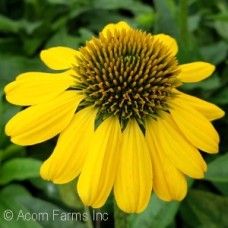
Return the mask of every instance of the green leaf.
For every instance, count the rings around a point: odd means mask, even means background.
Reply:
[[[46,72],[47,70],[42,63],[38,58],[34,59],[31,59],[20,56],[9,55],[1,54],[0,52],[0,59],[1,59],[0,63],[1,75],[0,86],[12,81],[20,74],[29,71],[41,71],[45,69]]]
[[[226,59],[228,47],[227,43],[223,42],[225,41],[221,41],[217,43],[213,43],[212,45],[202,47],[200,50],[201,55],[202,55],[204,60],[211,63],[216,64],[216,65],[220,63]]]
[[[124,9],[128,11],[129,11],[136,16],[141,17],[147,14],[149,14],[153,16],[153,9],[147,5],[140,2],[141,1],[127,0],[108,0],[110,1],[104,0],[98,0],[94,1],[94,7],[98,9],[112,10],[117,9]]]
[[[68,206],[73,208],[80,209],[84,208],[84,206],[81,201],[78,195],[76,190],[76,186],[77,182],[76,181],[72,181],[72,182],[66,184],[60,185],[59,186],[59,191],[62,201]]]
[[[216,74],[202,81],[193,83],[186,83],[181,87],[188,90],[199,88],[205,91],[207,90],[210,91],[208,90],[213,90],[217,89],[221,86],[221,82],[219,77]]]
[[[32,228],[30,227],[39,228],[43,228],[39,224],[32,220],[27,221],[29,220],[24,221],[23,219],[18,219],[18,215],[22,210],[24,214],[29,212],[27,208],[20,203],[20,200],[19,202],[20,197],[25,197],[29,198],[31,197],[29,192],[23,187],[19,185],[10,185],[1,190],[0,195],[0,223],[2,228]],[[14,215],[13,216],[11,221],[10,215]],[[8,213],[7,215],[7,211],[8,209]],[[4,215],[6,216],[8,217],[4,217]]]
[[[146,227],[155,227],[164,228],[171,224],[178,210],[179,206],[179,202],[174,202],[176,201],[170,202],[165,202],[161,200],[154,194],[151,199],[149,204],[146,210],[140,214],[136,215],[130,215],[129,218],[129,223],[131,228]]]
[[[25,155],[25,148],[14,144],[10,144],[6,149],[2,151],[1,161],[2,161],[15,157],[17,157]]]
[[[3,104],[3,95],[4,93],[3,88],[0,87],[0,126],[2,126],[2,121],[3,117],[2,119],[3,113],[3,109],[4,111]]]
[[[62,4],[65,5],[63,4],[69,5],[70,4],[70,0],[47,0],[48,3],[53,4]]]
[[[176,9],[173,1],[169,0],[154,0],[155,8],[157,13],[157,17],[155,25],[155,33],[165,33],[177,38],[178,36],[178,30],[177,23],[175,19],[175,13]]]
[[[41,161],[29,158],[14,158],[16,159],[12,159],[4,163],[3,164],[0,170],[0,185],[3,185],[8,183],[14,180],[23,180],[34,177],[38,177],[39,175],[39,169],[41,165]]]
[[[83,212],[68,212],[56,205],[37,198],[32,197],[26,189],[19,185],[9,185],[3,189],[0,193],[0,222],[1,228],[32,228],[30,227],[39,228],[47,227],[52,228],[62,228],[60,227],[73,228],[75,227],[80,228],[86,228],[86,226],[83,222],[88,220],[87,214],[83,214]],[[9,220],[4,219],[4,214],[6,210],[10,211],[8,214],[9,217],[11,212],[13,216],[12,220],[8,217]]]
[[[226,86],[224,89],[220,89],[220,92],[212,98],[212,101],[217,104],[224,105],[224,104],[228,104],[228,90]]]
[[[80,42],[78,38],[74,36],[67,34],[67,33],[66,29],[61,29],[61,30],[49,39],[48,42],[45,47],[48,48],[55,46],[66,46],[75,49],[79,48],[79,42]]]
[[[59,192],[58,189],[58,185],[54,184],[53,182],[44,180],[39,177],[37,178],[33,178],[29,179],[30,183],[40,191],[38,192],[43,192],[44,195],[48,197],[48,199],[53,200],[59,200],[60,198]]]
[[[201,17],[201,15],[197,14],[193,15],[188,17],[188,27],[189,31],[193,32],[194,31],[198,28],[200,23]]]
[[[181,213],[184,218],[185,222],[186,223],[192,227],[209,228],[228,227],[228,219],[227,215],[228,201],[228,197],[222,197],[205,191],[197,190],[191,190],[188,195],[184,203],[182,208]]]
[[[225,182],[215,182],[213,181],[212,183],[223,195],[228,197],[228,184]]]
[[[21,197],[20,202],[28,209],[31,214],[38,214],[40,213],[42,217],[41,218],[38,222],[42,227],[57,228],[75,228],[73,227],[81,228],[85,228],[87,227],[85,223],[82,223],[87,221],[88,217],[88,215],[84,212],[75,211],[73,212],[69,212],[65,211],[61,208],[56,205],[53,204],[37,198],[25,197]]]
[[[126,1],[118,0],[108,0],[110,1],[104,0],[97,0],[95,1],[94,2],[94,6],[95,8],[108,9],[113,9],[124,8],[128,8],[129,5],[130,7],[133,2],[132,0],[124,0]]]
[[[206,171],[205,179],[208,180],[219,182],[228,182],[228,153],[226,153],[226,154],[218,156],[217,158],[210,163],[209,162],[207,173]]]
[[[0,15],[0,31],[5,32],[9,32],[14,33],[18,32],[20,28],[20,23],[19,25],[18,21],[14,21],[2,15]]]
[[[20,30],[25,30],[23,31],[29,35],[31,35],[34,31],[36,29],[41,25],[41,22],[31,23],[25,20],[11,20],[11,19],[4,16],[0,15],[0,31],[14,33],[19,33]]]
[[[13,106],[13,105],[6,102],[4,102],[3,105],[3,109],[4,111],[1,119],[1,123],[6,124],[8,120],[12,117],[17,113],[20,111],[21,111],[21,107],[17,106]]]
[[[208,16],[210,17],[207,18],[221,21],[228,21],[228,12],[224,13],[220,13],[215,15]]]
[[[94,35],[91,31],[85,28],[81,28],[80,30],[79,28],[79,32],[81,36],[81,39],[85,41],[88,40],[90,40]]]
[[[215,21],[215,25],[214,23],[215,28],[220,36],[224,38],[224,39],[228,39],[228,23],[225,21]]]

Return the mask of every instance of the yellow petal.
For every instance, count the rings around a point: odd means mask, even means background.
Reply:
[[[157,40],[161,42],[168,47],[173,55],[176,55],[178,51],[178,47],[177,43],[175,39],[168,35],[162,34],[157,34],[159,35],[154,35],[155,41]]]
[[[79,195],[84,204],[96,208],[103,206],[109,195],[112,189],[116,175],[119,159],[119,151],[121,130],[119,122],[116,117],[110,117],[103,122],[102,122],[96,130],[95,133],[91,139],[88,151],[87,157],[83,166],[82,171],[79,177],[78,186],[77,185]]]
[[[205,62],[195,62],[191,63],[179,65],[179,70],[180,68],[181,72],[178,77],[182,82],[198,82],[205,79],[211,75],[214,71],[215,70],[215,66],[209,63]]]
[[[166,201],[175,200],[182,200],[186,196],[187,190],[187,184],[185,176],[167,159],[166,153],[163,149],[159,144],[160,138],[159,140],[159,135],[157,127],[157,124],[155,120],[148,120],[146,128],[146,134],[145,138],[150,152],[152,162],[153,170],[153,189],[157,196],[161,199]]]
[[[182,132],[189,141],[196,147],[203,151],[210,153],[218,153],[219,136],[218,134],[209,120],[196,110],[185,102],[186,101],[179,98],[175,98],[169,102],[171,107],[170,112],[177,125]]]
[[[30,72],[22,74],[17,77],[15,81],[9,84],[5,88],[6,98],[10,103],[23,106],[35,105],[52,99],[64,91],[71,86],[75,84],[75,80],[70,74],[71,71],[67,71],[67,72],[56,74],[36,72]]]
[[[114,192],[117,203],[120,209],[128,213],[139,213],[143,211],[147,205],[151,195],[152,187],[152,168],[150,156],[148,148],[143,134],[135,120],[130,120],[127,126],[122,135],[122,144],[120,152],[120,161],[117,176],[114,187]]]
[[[108,29],[113,35],[115,30],[115,29],[119,30],[123,29],[128,30],[132,28],[126,23],[127,22],[121,21],[115,24],[111,23],[105,26],[102,31],[103,35],[106,36]]]
[[[90,144],[90,140],[94,132],[94,123],[97,111],[93,107],[89,106],[75,114],[74,118],[72,120],[69,125],[60,135],[56,146],[54,151],[50,157],[43,164],[40,171],[42,178],[47,180],[51,180],[55,183],[60,184],[66,183],[74,179],[80,173],[83,166],[85,158],[87,154],[88,145]]]
[[[11,141],[19,145],[31,145],[39,143],[47,140],[55,136],[65,129],[69,123],[72,119],[75,111],[78,105],[82,99],[82,96],[77,94],[75,91],[67,91],[53,99],[47,102],[30,107],[20,112],[10,119],[6,126],[5,130],[7,135],[11,137]]]
[[[189,176],[195,178],[202,178],[206,169],[206,164],[198,150],[190,143],[186,139],[177,127],[171,117],[168,113],[164,112],[161,118],[159,118],[153,126],[154,132],[156,135],[157,143],[161,147],[163,152],[165,152],[167,157],[177,169]]]
[[[73,49],[66,47],[55,47],[51,48],[41,51],[40,56],[42,61],[50,68],[56,70],[62,70],[71,68],[76,65],[77,65],[76,57],[79,53],[79,52]]]
[[[203,115],[210,121],[218,119],[224,116],[225,114],[225,112],[217,106],[213,104],[198,98],[181,92],[177,91],[179,97],[187,104],[191,106],[198,111]]]

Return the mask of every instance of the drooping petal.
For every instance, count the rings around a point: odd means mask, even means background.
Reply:
[[[23,106],[28,106],[38,104],[52,99],[57,96],[71,86],[75,84],[75,79],[71,75],[71,71],[67,71],[67,72],[56,74],[36,72],[32,72],[24,73],[18,76],[16,80],[9,84],[5,88],[6,98],[10,103]]]
[[[169,161],[163,148],[159,143],[160,140],[158,134],[157,124],[155,120],[148,120],[147,122],[145,138],[150,152],[152,162],[153,170],[153,189],[157,196],[161,199],[166,201],[175,200],[182,200],[186,196],[187,190],[187,184],[185,176]],[[181,157],[178,159],[182,159]]]
[[[170,112],[177,125],[179,128],[183,133],[188,140],[196,147],[203,151],[210,153],[218,153],[219,136],[210,121],[199,112],[189,105],[184,102],[186,101],[179,98],[175,98],[169,102],[171,107]]]
[[[178,51],[178,47],[177,43],[175,39],[168,35],[162,34],[157,34],[159,35],[154,35],[155,41],[158,40],[168,47],[173,55],[176,55]]]
[[[120,140],[121,130],[119,122],[116,117],[110,117],[103,122],[102,122],[96,130],[95,133],[91,139],[88,151],[87,157],[83,166],[82,171],[79,177],[78,186],[77,185],[79,195],[84,204],[96,208],[102,207],[109,195],[112,189],[116,175],[118,165],[119,161],[119,154]]]
[[[203,80],[210,76],[214,71],[215,70],[215,66],[209,63],[205,62],[192,62],[194,63],[190,63],[179,65],[181,72],[178,77],[182,82],[187,82],[185,83],[192,82],[198,82]]]
[[[147,205],[150,198],[151,193],[152,189],[152,166],[149,151],[143,134],[135,120],[130,120],[127,126],[122,135],[122,144],[120,152],[120,161],[116,180],[114,186],[114,192],[117,203],[120,209],[128,213],[139,213],[143,211]]]
[[[181,92],[177,91],[179,97],[187,104],[191,106],[198,111],[203,115],[209,120],[211,121],[214,120],[221,118],[225,115],[225,112],[217,106],[213,104],[198,98]]]
[[[161,117],[157,120],[155,124],[153,125],[155,130],[156,136],[156,140],[160,140],[157,142],[165,153],[167,157],[177,169],[189,176],[195,178],[202,178],[206,169],[206,164],[198,150],[186,139],[181,131],[180,131],[171,117],[171,115],[165,112],[163,112]]]
[[[10,119],[6,126],[5,130],[7,135],[11,137],[11,141],[19,145],[31,145],[39,143],[47,140],[55,136],[65,129],[69,123],[72,119],[75,111],[78,105],[83,97],[74,91],[67,91],[53,99],[47,102],[40,104],[32,106],[20,112]]]
[[[128,30],[132,28],[126,23],[127,22],[121,21],[115,24],[111,23],[107,25],[103,28],[102,33],[105,37],[106,36],[108,29],[113,35],[115,30],[115,29],[119,30],[123,29]]]
[[[66,183],[74,179],[80,173],[83,166],[85,158],[87,154],[88,145],[90,144],[90,140],[94,133],[94,123],[97,111],[93,107],[89,106],[75,114],[74,118],[72,120],[69,125],[60,135],[56,146],[54,151],[50,157],[42,164],[40,172],[43,179],[51,180],[55,183],[60,184]]]
[[[76,56],[80,54],[79,51],[77,51],[71,48],[65,47],[54,47],[52,48],[51,48],[41,51],[40,56],[41,60],[50,68],[56,70],[62,70],[71,68],[76,65],[77,65]]]

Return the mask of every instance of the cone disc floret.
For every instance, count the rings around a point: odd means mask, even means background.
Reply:
[[[93,37],[91,41],[87,42],[85,46],[80,48],[80,54],[77,58],[78,65],[74,68],[78,76],[79,82],[77,88],[81,89],[85,96],[85,100],[81,103],[85,106],[94,105],[99,108],[99,115],[103,115],[108,116],[117,114],[121,121],[126,121],[133,117],[141,123],[147,116],[154,116],[158,115],[159,110],[167,110],[167,99],[173,96],[171,89],[177,85],[177,80],[176,76],[179,74],[178,63],[175,56],[173,56],[169,48],[163,43],[155,39],[155,37],[139,30],[128,29],[130,30],[121,29],[123,30],[115,30],[112,34],[108,29],[107,34],[100,33],[98,38]]]

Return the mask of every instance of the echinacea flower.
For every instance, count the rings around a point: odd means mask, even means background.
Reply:
[[[186,175],[195,178],[203,178],[206,168],[206,164],[199,150],[209,153],[218,153],[219,136],[210,121],[223,117],[224,112],[215,105],[179,91],[177,87],[184,83],[197,82],[206,78],[212,74],[215,67],[207,62],[196,62],[179,65],[176,56],[178,49],[175,39],[163,34],[155,35],[133,29],[123,21],[116,24],[109,24],[103,29],[98,38],[93,38],[77,51],[66,47],[54,47],[41,52],[41,59],[50,69],[64,71],[56,73],[29,72],[19,75],[15,81],[5,87],[6,99],[13,104],[28,107],[14,116],[6,125],[6,134],[11,137],[12,142],[21,145],[33,145],[47,140],[59,134],[58,141],[53,153],[43,164],[41,168],[41,176],[58,184],[68,183],[79,175],[77,189],[80,197],[84,204],[96,208],[102,207],[113,189],[118,206],[124,211],[130,213],[138,213],[144,210],[150,198],[152,189],[162,199],[166,201],[183,199],[187,191]]]

